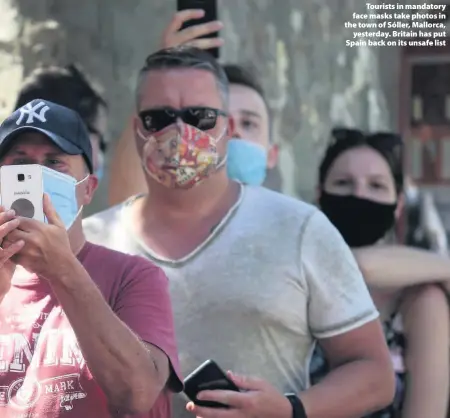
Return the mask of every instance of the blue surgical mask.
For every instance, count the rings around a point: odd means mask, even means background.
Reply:
[[[55,209],[68,231],[80,214],[83,207],[78,208],[78,204],[76,194],[77,185],[85,181],[89,176],[78,182],[73,177],[48,168],[44,166],[42,167],[43,177],[43,183],[44,193],[48,194]]]
[[[249,185],[258,186],[262,184],[266,178],[267,162],[267,151],[263,146],[244,139],[237,138],[228,140],[227,151],[227,172],[230,179]]]

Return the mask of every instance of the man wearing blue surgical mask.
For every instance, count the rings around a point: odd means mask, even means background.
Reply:
[[[142,418],[170,418],[170,392],[181,390],[167,277],[163,271],[144,259],[123,254],[87,242],[83,233],[80,216],[83,206],[89,204],[97,187],[98,180],[94,173],[93,154],[88,131],[79,115],[70,109],[38,98],[22,106],[6,119],[0,127],[0,166],[34,164],[42,171],[45,222],[27,218],[19,206],[15,211],[0,210],[0,386],[6,394],[0,406],[0,416],[90,417],[131,416]]]
[[[37,99],[42,99],[50,101],[73,110],[78,113],[88,129],[91,142],[93,159],[93,168],[97,178],[102,181],[104,170],[104,157],[107,147],[107,125],[108,107],[106,102],[97,90],[96,86],[91,83],[81,69],[71,63],[66,67],[59,67],[53,66],[37,68],[24,80],[19,92],[15,107],[16,110],[32,100]]]
[[[234,138],[228,142],[227,170],[230,178],[248,185],[262,185],[279,191],[282,187],[277,167],[278,157],[278,145],[273,142],[271,129],[270,112],[265,98],[263,89],[256,77],[250,70],[240,65],[229,64],[224,66],[224,69],[230,84],[230,95],[229,112],[235,121]]]

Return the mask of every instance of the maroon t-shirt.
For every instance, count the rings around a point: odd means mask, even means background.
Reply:
[[[0,417],[29,418],[53,418],[57,417],[80,418],[105,418],[110,417],[105,396],[89,370],[73,330],[61,306],[46,281],[19,269],[13,278],[11,289],[0,304]],[[87,243],[78,258],[100,290],[109,305],[120,319],[144,341],[156,346],[166,353],[171,363],[172,372],[168,387],[174,390],[180,390],[179,367],[174,334],[174,326],[169,294],[168,280],[162,270],[143,258],[127,255]],[[143,417],[170,418],[170,390],[166,389],[160,396],[151,411]],[[126,341],[117,341],[116,344],[126,344]]]

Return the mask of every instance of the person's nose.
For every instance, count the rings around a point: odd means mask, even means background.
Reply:
[[[238,128],[235,128],[233,132],[232,133],[232,137],[236,139],[242,139],[243,137],[242,133],[240,132]]]
[[[360,181],[354,183],[353,194],[355,197],[362,198],[366,198],[367,196],[367,188],[364,182]]]
[[[180,130],[183,129],[186,124],[186,122],[184,122],[184,120],[179,117],[177,117],[176,120],[176,125]]]

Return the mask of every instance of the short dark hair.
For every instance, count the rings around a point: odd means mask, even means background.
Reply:
[[[272,117],[272,113],[267,101],[264,90],[258,76],[254,70],[247,66],[236,64],[224,64],[223,68],[230,84],[234,84],[243,86],[253,90],[262,98],[266,107],[268,113],[269,119],[269,136],[271,143],[273,138]]]
[[[108,108],[107,104],[96,89],[87,79],[81,70],[74,63],[64,67],[50,66],[37,68],[26,78],[20,90],[15,106],[15,110],[35,99],[40,99],[47,100],[74,110],[78,113],[90,132],[99,134],[95,128],[95,121],[98,116],[98,112],[100,107]],[[104,142],[101,146],[105,146]]]
[[[210,53],[194,47],[188,46],[179,46],[174,48],[162,49],[152,54],[147,57],[144,64],[139,73],[136,90],[136,104],[138,108],[140,104],[142,85],[148,72],[153,70],[170,69],[182,69],[193,68],[206,70],[213,74],[216,79],[218,87],[221,92],[224,106],[228,108],[228,80],[223,68]]]
[[[249,88],[257,92],[264,100],[267,106],[264,90],[260,82],[258,77],[253,70],[248,67],[236,64],[224,64],[223,68],[230,84],[235,84],[244,86]]]

